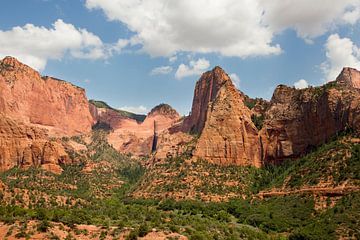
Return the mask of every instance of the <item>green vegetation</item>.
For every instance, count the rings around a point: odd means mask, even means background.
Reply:
[[[155,111],[160,111],[160,113],[165,114],[172,115],[177,114],[176,110],[171,107],[170,105],[163,103],[162,103],[158,105],[152,109],[150,113],[157,112]]]
[[[145,120],[146,116],[146,115],[132,113],[127,111],[117,109],[113,108],[106,103],[102,101],[94,100],[89,100],[89,102],[99,108],[105,108],[113,110],[119,113],[119,115],[133,119],[139,122],[143,122]]]
[[[189,154],[158,163],[145,170],[141,160],[136,161],[128,156],[119,153],[105,141],[107,132],[101,130],[94,132],[85,157],[95,167],[85,172],[85,162],[64,166],[63,174],[55,175],[37,168],[30,168],[26,170],[15,168],[0,174],[0,180],[6,187],[0,198],[0,221],[7,223],[18,221],[25,224],[30,220],[39,220],[37,230],[46,232],[53,222],[61,222],[71,227],[75,224],[93,224],[105,227],[100,236],[104,238],[110,226],[117,226],[121,232],[125,226],[132,229],[127,238],[132,240],[145,235],[153,228],[164,231],[181,233],[192,239],[336,239],[342,236],[356,239],[360,238],[360,192],[354,192],[343,196],[296,194],[261,199],[256,193],[273,189],[290,190],[299,189],[304,186],[316,186],[320,183],[327,182],[329,186],[339,186],[345,183],[349,185],[360,186],[360,147],[353,133],[349,132],[316,149],[311,153],[297,160],[288,160],[279,165],[269,165],[263,168],[228,166],[221,167],[204,161],[188,162]],[[28,236],[26,231],[18,232],[19,237]],[[212,198],[220,200],[220,202],[203,202]],[[75,141],[83,142],[82,138],[71,138]]]
[[[247,107],[248,107],[251,111],[252,107],[253,109],[256,103],[256,101],[246,101],[244,102]]]
[[[258,130],[261,130],[263,126],[264,118],[265,118],[264,115],[257,116],[256,114],[252,114],[251,117],[251,119],[254,124]]]

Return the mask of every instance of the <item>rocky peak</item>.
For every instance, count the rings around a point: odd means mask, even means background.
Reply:
[[[293,97],[293,93],[301,90],[296,90],[295,88],[284,85],[278,85],[275,89],[273,95],[271,99],[271,103],[274,104],[280,104],[289,102],[292,97]]]
[[[342,84],[358,89],[360,89],[360,72],[356,69],[348,67],[345,67],[337,78],[336,81],[338,83]]]
[[[1,60],[2,64],[9,66],[10,67],[23,66],[26,64],[23,64],[14,57],[8,56],[6,56],[2,61]]]
[[[210,71],[204,73],[201,77],[197,82],[195,88],[193,101],[191,113],[189,117],[187,117],[184,123],[184,131],[191,132],[200,133],[204,126],[208,109],[209,103],[213,101],[221,87],[228,81],[232,86],[232,82],[230,78],[223,69],[217,66]]]
[[[214,98],[209,104],[209,108],[205,119],[205,123],[193,154],[195,158],[204,159],[215,164],[228,165],[249,165],[261,167],[261,145],[257,129],[251,119],[251,110],[243,103],[243,96],[235,87],[232,82],[225,80]]]
[[[148,116],[155,115],[160,114],[158,115],[163,115],[171,117],[179,117],[179,115],[176,110],[171,107],[170,105],[162,103],[156,106],[149,112]]]

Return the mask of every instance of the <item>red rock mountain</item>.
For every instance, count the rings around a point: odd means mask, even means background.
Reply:
[[[41,77],[39,73],[11,57],[6,57],[0,63],[0,170],[6,170],[15,166],[26,167],[35,165],[59,174],[62,170],[59,164],[72,162],[61,143],[50,139],[50,137],[60,137],[66,135],[76,135],[90,132],[93,119],[90,113],[88,102],[86,98],[84,90],[69,83],[49,77]]]
[[[48,77],[41,77],[39,73],[26,65],[22,64],[14,58],[10,57],[5,57],[0,63],[0,112],[6,115],[28,124],[48,129],[51,134],[60,135],[73,135],[90,132],[93,121],[84,89],[73,85],[67,82]]]
[[[199,91],[195,90],[193,110],[200,109],[200,114],[197,112],[192,112],[196,116],[200,116],[193,126],[198,126],[202,130],[194,152],[194,157],[208,160],[210,162],[223,165],[246,165],[261,166],[261,145],[257,129],[251,119],[251,111],[243,102],[244,96],[236,89],[228,75],[221,69],[221,68],[217,67],[210,72],[205,73],[200,79],[196,86],[202,86],[201,89],[208,89],[210,93],[205,93],[201,90]],[[198,101],[204,95],[208,101]],[[204,111],[207,116],[202,116]],[[208,105],[204,108],[204,102]],[[200,106],[196,105],[200,102]]]
[[[0,62],[0,113],[2,117],[0,123],[0,170],[8,169],[16,165],[22,166],[41,165],[58,172],[57,164],[71,161],[60,143],[49,140],[49,136],[77,135],[90,132],[94,123],[107,125],[111,130],[108,136],[108,142],[121,152],[130,153],[136,156],[145,156],[155,151],[154,160],[191,152],[194,159],[204,159],[215,164],[228,165],[250,165],[259,167],[268,162],[278,162],[285,158],[295,158],[330,139],[339,132],[349,129],[360,130],[360,72],[351,68],[345,68],[335,81],[316,88],[298,89],[281,85],[277,87],[270,102],[260,99],[251,99],[235,88],[230,78],[220,67],[216,67],[211,71],[204,73],[196,84],[191,114],[182,120],[177,112],[168,105],[162,104],[154,108],[146,117],[114,109],[101,102],[94,101],[89,104],[84,90],[69,83],[49,77],[41,77],[39,73],[9,56]]]
[[[336,134],[347,129],[360,130],[360,72],[350,68],[344,68],[337,80],[316,88],[312,87],[300,90],[294,88],[281,85],[277,87],[270,102],[260,99],[251,99],[236,89],[227,74],[220,68],[216,67],[211,71],[204,73],[196,84],[191,115],[184,119],[181,129],[185,132],[200,134],[193,155],[195,159],[205,159],[213,163],[224,165],[232,164],[237,165],[252,165],[258,167],[269,162],[278,162],[285,158],[295,158],[328,141]],[[163,156],[172,155],[173,152],[181,152],[181,141],[185,138],[178,138],[174,136],[166,138],[175,143],[170,147],[165,148],[169,152],[157,154]],[[253,122],[253,114],[264,119],[261,131],[258,131]],[[178,134],[176,128],[173,134]],[[162,143],[167,146],[171,144]]]
[[[59,174],[62,170],[59,165],[61,163],[65,164],[71,162],[71,161],[63,146],[58,142],[49,140],[44,129],[29,126],[8,117],[0,113],[0,171],[7,170],[16,166],[26,167],[35,165],[36,166],[40,166],[45,169]]]
[[[360,89],[360,72],[357,70],[353,68],[345,67],[337,78],[336,81],[337,82],[340,84],[344,84],[350,87],[357,88],[355,89]]]
[[[264,126],[260,133],[264,149],[264,161],[278,161],[284,158],[293,157],[297,157],[307,152],[313,148],[328,141],[336,134],[348,128],[356,130],[360,130],[360,93],[356,86],[360,80],[360,73],[354,69],[345,68],[335,82],[331,82],[323,86],[314,88],[312,87],[300,90],[281,85],[277,87],[271,100],[269,109],[265,112],[265,119]]]
[[[105,104],[97,104],[97,106],[90,104],[92,114],[97,121],[108,124],[112,130],[108,136],[108,142],[117,150],[124,153],[130,153],[136,156],[146,156],[151,154],[155,129],[154,130],[155,125],[157,134],[160,134],[175,124],[180,118],[179,114],[170,106],[166,104],[161,104],[153,108],[144,119],[142,115],[138,115],[113,109]]]
[[[183,127],[185,132],[200,133],[204,127],[207,115],[209,104],[211,102],[216,98],[218,92],[225,82],[230,80],[229,76],[219,67],[216,67],[211,71],[204,73],[196,84],[194,94],[191,113],[184,121]]]

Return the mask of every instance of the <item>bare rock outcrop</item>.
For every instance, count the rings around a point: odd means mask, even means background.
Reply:
[[[204,127],[210,102],[214,101],[216,97],[218,92],[224,83],[230,80],[229,76],[219,67],[215,67],[212,71],[209,71],[203,74],[197,82],[195,87],[191,113],[184,121],[183,128],[183,132],[200,133]]]
[[[218,67],[209,72],[204,74],[199,81],[204,81],[211,85],[215,82],[218,84],[216,93],[212,100],[208,102],[207,111],[204,125],[194,151],[194,157],[204,159],[216,164],[227,165],[249,165],[261,167],[261,143],[259,138],[257,129],[251,119],[251,110],[243,103],[244,95],[235,88],[231,80],[223,70]],[[198,120],[202,121],[202,117]]]
[[[89,132],[93,123],[84,89],[81,88],[64,81],[49,77],[41,77],[39,73],[28,66],[21,63],[13,57],[7,57],[0,61],[0,112],[25,123],[44,128],[48,130],[50,134],[57,135],[75,135]]]
[[[345,67],[337,78],[336,81],[337,83],[349,86],[350,87],[357,89],[360,89],[360,72],[357,70],[353,68]]]
[[[350,128],[356,130],[360,130],[360,92],[356,88],[359,78],[359,72],[353,69],[345,68],[335,82],[331,82],[323,86],[314,88],[312,87],[300,90],[282,85],[278,86],[275,91],[271,100],[271,105],[269,109],[266,113],[266,117],[263,128],[260,133],[264,150],[264,160],[268,162],[275,161],[280,161],[285,158],[293,157],[297,157],[308,152],[313,148],[328,141],[338,133]]]
[[[166,104],[161,104],[151,110],[143,122],[139,122],[133,119],[127,118],[120,120],[118,124],[114,125],[113,131],[109,133],[108,139],[109,143],[116,149],[121,152],[126,153],[130,153],[136,156],[146,156],[151,154],[153,142],[154,135],[155,131],[158,136],[175,124],[180,118],[179,114],[170,106]]]
[[[0,113],[0,170],[2,171],[7,170],[16,166],[20,167],[39,166],[47,170],[49,170],[55,173],[61,173],[62,170],[59,164],[67,164],[71,162],[71,160],[62,145],[58,142],[49,140],[44,129],[38,128],[33,126],[29,126],[8,117]]]

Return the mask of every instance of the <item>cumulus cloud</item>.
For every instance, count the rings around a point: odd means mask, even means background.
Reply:
[[[181,79],[186,77],[195,75],[199,75],[209,68],[210,66],[210,62],[204,58],[201,58],[196,61],[192,59],[189,64],[190,65],[180,64],[175,74],[175,76],[177,79]]]
[[[157,67],[153,69],[152,70],[150,73],[150,75],[163,75],[168,74],[174,69],[170,66],[159,66],[161,67]]]
[[[127,40],[119,40],[119,42],[114,45],[108,45],[103,43],[99,37],[85,29],[78,29],[71,24],[65,23],[63,20],[59,19],[54,22],[51,28],[47,28],[40,26],[36,26],[32,24],[27,24],[21,27],[19,26],[13,28],[7,31],[0,31],[0,58],[9,55],[16,57],[25,63],[38,70],[43,70],[45,67],[48,60],[53,59],[60,60],[67,53],[75,58],[86,59],[105,59],[110,56],[115,52],[119,52]]]
[[[149,111],[148,110],[145,106],[141,105],[139,106],[125,106],[118,108],[121,110],[127,111],[132,113],[141,114],[145,114]]]
[[[232,81],[236,88],[239,88],[240,86],[240,78],[236,73],[232,73],[229,75]]]
[[[178,52],[184,51],[200,53],[219,53],[225,56],[236,56],[240,57],[257,56],[275,54],[279,54],[281,51],[280,46],[272,44],[273,33],[270,28],[261,21],[263,10],[256,0],[226,0],[218,1],[198,0],[166,1],[162,0],[144,1],[122,0],[115,1],[111,0],[86,0],[86,7],[89,9],[102,9],[110,21],[118,21],[126,25],[131,31],[135,32],[136,43],[142,44],[142,49],[153,56],[172,56]]]
[[[303,0],[299,1],[289,0],[275,0],[271,1],[265,0],[259,0],[264,9],[263,21],[267,24],[275,31],[279,32],[285,29],[294,29],[301,38],[308,39],[320,36],[338,25],[345,24],[355,24],[360,18],[360,0],[343,0],[339,1],[329,0],[320,0],[316,1],[310,0]]]
[[[300,79],[300,80],[294,83],[294,87],[297,89],[303,89],[308,87],[309,85],[307,81],[303,79]]]
[[[351,39],[347,38],[342,38],[337,34],[333,34],[329,36],[325,45],[326,53],[326,61],[321,64],[321,67],[325,75],[327,81],[335,80],[338,75],[341,71],[343,67],[352,67],[360,69],[360,49],[353,43]]]
[[[223,0],[219,1],[197,0],[168,1],[164,0],[141,1],[127,0],[86,0],[86,8],[102,10],[110,21],[117,21],[122,23],[131,31],[135,33],[131,39],[131,44],[141,44],[142,50],[153,56],[164,56],[169,57],[179,52],[210,53],[217,53],[224,56],[234,56],[243,58],[251,56],[263,56],[281,53],[281,47],[273,42],[273,36],[287,29],[292,29],[309,44],[313,38],[320,36],[340,25],[357,23],[360,17],[360,0],[317,0],[303,0],[299,1],[291,0]]]

